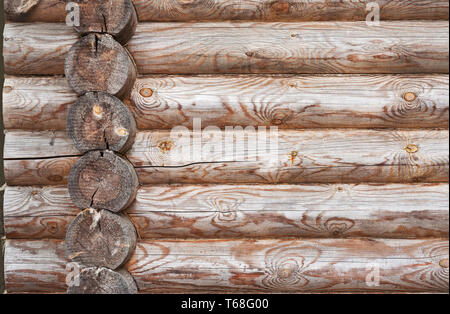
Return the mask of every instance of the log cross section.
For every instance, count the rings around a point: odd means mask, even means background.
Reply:
[[[69,260],[79,264],[82,269],[77,279],[69,283],[67,293],[72,294],[98,293],[103,294],[127,294],[138,293],[133,277],[122,267],[133,254],[137,241],[136,230],[131,220],[125,215],[120,213],[132,203],[136,195],[139,184],[137,175],[132,164],[120,155],[132,147],[136,133],[136,123],[131,112],[119,98],[129,97],[136,78],[136,67],[132,57],[123,45],[133,36],[137,23],[137,15],[131,0],[115,0],[111,1],[74,1],[80,10],[80,23],[75,28],[82,36],[68,52],[65,63],[65,74],[69,85],[79,97],[69,110],[67,117],[67,133],[73,144],[83,155],[70,171],[68,182],[68,190],[73,203],[82,210],[69,225],[66,235],[66,256]]]

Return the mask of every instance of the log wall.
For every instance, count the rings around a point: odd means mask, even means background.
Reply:
[[[223,238],[287,238],[291,237],[308,238],[337,238],[346,237],[389,238],[419,238],[448,237],[448,188],[446,184],[337,184],[303,185],[147,185],[140,188],[135,201],[126,212],[134,223],[141,239],[175,238]],[[5,221],[7,237],[17,239],[64,239],[68,225],[80,211],[72,204],[67,187],[63,186],[10,186],[5,190]]]
[[[142,130],[161,129],[170,129],[174,126],[184,126],[192,129],[194,117],[201,119],[202,127],[215,126],[222,128],[229,126],[274,126],[285,129],[348,128],[448,128],[449,93],[448,88],[449,82],[448,75],[316,75],[312,76],[290,75],[216,75],[176,76],[172,75],[146,76],[138,78],[130,96],[126,101],[135,116],[138,128]],[[77,95],[71,91],[64,77],[6,76],[3,94],[3,111],[6,129],[45,130],[65,130],[68,108],[75,102]],[[417,97],[412,101],[405,101],[405,95],[409,93],[414,93]]]
[[[138,129],[133,147],[121,156],[134,167],[140,183],[136,198],[123,216],[133,222],[138,234],[136,249],[122,269],[130,273],[140,293],[419,293],[448,293],[449,179],[449,95],[448,0],[379,0],[381,25],[367,25],[368,1],[273,0],[133,0],[139,20],[134,37],[124,46],[136,62],[138,76],[131,91],[119,96],[134,115]],[[5,250],[5,280],[7,293],[66,293],[68,272],[65,236],[81,210],[73,203],[67,186],[70,170],[82,156],[66,133],[68,111],[78,98],[64,75],[65,57],[80,35],[65,24],[65,0],[33,0],[18,13],[13,1],[5,0],[7,22],[4,32],[5,82],[3,92],[3,113],[5,129],[4,161],[7,186],[4,200]],[[239,126],[266,127],[266,138],[279,144],[262,151],[254,147],[254,132],[235,133]],[[177,138],[170,130],[176,126],[194,130],[188,138]],[[370,285],[375,270],[381,281]],[[200,119],[202,128],[211,128],[201,134],[198,130]],[[278,134],[269,130],[277,126]],[[129,39],[131,32],[120,37]]]
[[[372,0],[362,0],[358,1],[348,0],[284,0],[280,1],[264,0],[193,0],[189,1],[169,0],[133,0],[139,17],[140,21],[162,22],[167,21],[179,22],[194,21],[237,20],[284,21],[320,21],[337,20],[342,21],[365,20],[367,13],[367,5]],[[449,19],[449,1],[433,0],[378,0],[382,20],[428,20]],[[7,12],[7,17],[11,19],[20,19],[32,22],[65,22],[65,2],[61,0],[41,0],[34,2],[34,6],[27,13],[26,17],[17,18]]]
[[[395,240],[327,239],[325,240],[171,240],[141,241],[130,261],[126,266],[136,281],[139,291],[145,293],[199,293],[231,292],[240,293],[300,292],[418,292],[448,292],[448,239],[416,240]],[[64,242],[57,240],[9,240],[6,245],[5,260],[6,283],[10,292],[66,292],[65,278],[68,273],[65,269]],[[378,286],[368,287],[365,279],[378,264],[383,279]]]
[[[312,74],[345,73],[349,74],[388,73],[449,73],[448,23],[443,21],[410,22],[385,21],[378,27],[367,26],[365,22],[265,23],[248,22],[234,23],[229,22],[213,23],[142,23],[138,25],[135,35],[127,45],[136,62],[139,74],[219,74],[227,73]],[[77,36],[71,29],[63,24],[46,24],[13,23],[5,25],[4,38],[4,51],[5,73],[14,75],[35,74],[64,74],[64,59],[70,47],[75,43]]]

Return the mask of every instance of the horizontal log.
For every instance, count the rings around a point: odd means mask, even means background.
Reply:
[[[214,76],[201,76],[147,76],[138,79],[127,102],[130,108],[134,113],[139,129],[169,129],[175,126],[193,127],[193,119],[200,118],[203,126],[216,126],[220,128],[239,125],[248,126],[268,126],[275,125],[281,128],[435,128],[449,128],[449,80],[447,75],[359,75],[295,76],[291,75],[277,76],[260,75]],[[51,130],[65,130],[68,107],[78,99],[70,89],[64,77],[9,77],[5,79],[3,95],[3,112],[5,129]],[[406,96],[413,95],[412,101]]]
[[[299,292],[448,292],[448,239],[412,240],[402,240],[324,239],[317,240],[171,240],[142,241],[138,243],[137,248],[126,268],[134,278],[141,293],[173,292],[206,293]],[[65,279],[67,274],[64,255],[64,243],[59,240],[29,241],[24,240],[8,240],[6,244],[5,263],[6,290],[10,293],[37,292],[64,292],[66,288]]]
[[[126,156],[136,169],[140,184],[192,183],[349,183],[372,182],[380,183],[437,182],[449,182],[449,130],[413,130],[391,131],[367,130],[333,130],[298,131],[290,130],[269,131],[248,133],[229,130],[225,131],[184,132],[182,138],[169,131],[156,131],[138,132],[133,147]],[[64,132],[42,132],[8,131],[5,138],[4,159],[6,182],[10,185],[47,185],[66,184],[69,171],[81,154],[74,147]]]
[[[420,238],[435,237],[446,238],[449,234],[449,184],[408,184],[372,185],[362,184],[357,185],[155,185],[142,187],[138,192],[135,202],[127,209],[126,213],[134,223],[141,239],[176,238],[283,238],[292,237],[315,238],[365,237],[376,238]],[[6,187],[4,199],[4,213],[5,231],[7,238],[38,239],[64,239],[69,224],[80,211],[71,201],[67,188],[63,186],[47,186],[45,187]]]
[[[261,23],[233,23],[229,22],[213,23],[140,23],[135,34],[127,46],[135,60],[140,74],[203,74],[226,73],[300,73],[308,74],[321,73],[449,73],[448,21],[387,21],[376,27],[368,25],[364,22]],[[64,59],[70,47],[78,37],[71,28],[62,24],[39,24],[14,23],[5,25],[4,40],[4,50],[5,70],[6,74],[63,74]]]
[[[278,1],[268,0],[194,0],[190,1],[170,0],[133,0],[141,22],[146,21],[158,22],[165,21],[194,21],[217,20],[250,20],[273,21],[311,21],[334,20],[365,20],[368,13],[367,6],[373,0],[362,0],[358,1],[350,0],[282,0]],[[381,20],[420,20],[449,19],[449,1],[431,0],[378,0]],[[40,0],[28,14],[14,18],[32,22],[65,22],[65,0]],[[14,19],[7,11],[7,17]]]

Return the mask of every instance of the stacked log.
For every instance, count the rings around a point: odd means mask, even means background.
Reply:
[[[4,96],[6,190],[4,204],[6,241],[5,254],[5,278],[8,293],[224,293],[243,293],[448,292],[449,172],[448,1],[380,0],[380,26],[365,23],[369,1],[273,0],[146,0],[118,1],[117,9],[133,3],[140,21],[137,25],[133,11],[116,15],[113,10],[101,10],[101,1],[80,1],[82,20],[75,30],[62,24],[66,18],[66,2],[58,0],[23,1],[9,0],[6,7],[8,22],[5,28],[4,56],[6,73]],[[251,148],[252,130],[236,133],[240,126],[266,127],[264,140],[278,140],[278,145],[263,152]],[[191,130],[190,139],[201,138],[200,142],[174,138],[172,130],[176,126]],[[83,266],[76,286],[66,284],[73,271],[72,261]],[[235,142],[247,148],[246,153],[236,149]]]
[[[73,166],[68,177],[68,191],[75,206],[85,210],[78,214],[68,227],[65,240],[67,258],[80,265],[79,274],[69,282],[68,294],[91,293],[137,293],[137,287],[131,275],[124,269],[120,269],[130,258],[136,246],[136,229],[127,216],[121,213],[134,201],[139,184],[136,172],[131,164],[120,155],[132,147],[136,133],[136,123],[132,114],[119,98],[123,98],[129,94],[136,78],[136,68],[132,58],[126,49],[119,43],[126,44],[134,33],[137,23],[137,16],[131,0],[118,0],[113,2],[75,1],[80,11],[80,20],[74,29],[83,36],[71,47],[66,57],[64,71],[70,87],[79,97],[69,109],[67,116],[67,133],[73,144],[83,155]]]

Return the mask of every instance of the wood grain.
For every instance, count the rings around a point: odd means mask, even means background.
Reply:
[[[126,102],[134,113],[138,126],[142,130],[153,129],[170,129],[177,125],[192,128],[194,118],[200,118],[203,127],[214,126],[222,128],[229,126],[277,126],[281,128],[411,128],[449,128],[449,81],[447,75],[320,75],[316,76],[280,75],[186,76],[165,76],[155,75],[138,78],[130,97]],[[76,101],[76,96],[71,91],[63,77],[17,77],[7,76],[3,96],[3,108],[4,124],[7,129],[50,130],[65,130],[68,107]],[[417,97],[412,101],[407,101],[404,96],[411,92]]]
[[[358,1],[348,0],[256,0],[192,0],[188,1],[172,0],[133,0],[141,21],[152,21],[156,22],[167,21],[194,21],[217,20],[250,20],[273,21],[308,21],[341,20],[346,21],[365,20],[368,12],[365,7],[373,0],[362,0]],[[420,20],[449,19],[449,1],[433,0],[377,0],[380,7],[380,20]],[[20,16],[21,20],[32,22],[65,22],[65,0],[41,0],[26,16]],[[14,14],[6,15],[10,19],[14,19]]]
[[[80,272],[79,285],[71,285],[68,287],[67,294],[89,294],[87,295],[96,294],[136,294],[138,293],[136,285],[131,275],[125,270],[119,270],[113,271],[105,267],[99,268],[93,267],[84,269]]]
[[[132,222],[124,215],[113,213],[107,210],[98,211],[92,208],[88,208],[78,214],[69,227],[65,238],[66,248],[66,256],[69,260],[86,267],[105,267],[114,270],[125,264],[133,252],[135,248],[137,240],[136,230]]]
[[[449,222],[448,216],[449,196],[449,184],[440,184],[336,185],[321,185],[154,185],[141,187],[135,201],[126,213],[134,223],[141,239],[178,238],[274,238],[298,237],[305,238],[343,238],[358,237],[381,238],[424,238],[435,237],[448,238]],[[5,192],[4,203],[5,230],[7,238],[36,239],[64,239],[68,225],[80,211],[73,204],[65,186],[27,187],[7,187]]]
[[[68,179],[68,187],[69,193],[73,202],[78,208],[83,209],[89,208],[102,209],[117,213],[123,211],[134,201],[139,185],[138,177],[133,166],[129,161],[117,154],[109,150],[103,151],[94,150],[84,154],[74,165],[71,170]]]
[[[242,292],[345,292],[448,292],[448,239],[390,240],[337,239],[311,240],[281,240],[169,240],[143,241],[138,243],[138,247],[126,268],[134,278],[141,293],[172,292],[207,293]],[[64,243],[58,240],[30,241],[24,240],[6,240],[5,267],[6,288],[9,293],[38,292],[62,292],[66,290],[65,276],[69,272],[65,270]],[[378,286],[369,286],[370,279],[375,267],[379,267],[380,282]]]
[[[199,132],[193,132],[190,140],[186,137],[178,138],[177,134],[166,131],[138,132],[134,146],[126,156],[136,169],[140,184],[190,183],[345,183],[375,182],[380,183],[435,182],[448,182],[449,176],[449,134],[448,130],[392,130],[388,131],[374,130],[280,130],[276,132],[265,131],[266,150],[256,149],[253,145],[254,133],[247,134],[229,131],[203,131],[203,141],[199,137]],[[79,152],[74,148],[64,132],[42,132],[8,131],[5,138],[4,158],[6,182],[10,185],[45,185],[66,184],[70,168],[79,157]],[[279,146],[269,147],[277,141]]]
[[[449,73],[448,21],[384,21],[379,27],[367,26],[365,22],[257,23],[244,22],[240,23],[140,23],[134,36],[127,46],[135,60],[140,74],[169,74],[266,73],[277,74],[354,73]],[[63,74],[63,63],[65,55],[70,47],[76,41],[76,36],[70,28],[61,24],[39,24],[13,23],[5,26],[4,47],[5,73],[10,74]]]
[[[79,26],[74,26],[75,30],[83,36],[90,33],[107,33],[113,36],[116,40],[122,44],[126,44],[133,35],[136,29],[137,23],[137,13],[131,0],[99,0],[95,1],[73,0],[69,1],[78,5],[80,15]]]
[[[127,50],[109,34],[103,34],[91,33],[80,38],[70,49],[65,60],[65,69],[64,73],[69,84],[76,93],[81,96],[88,92],[96,92],[103,91],[122,99],[129,94],[135,82],[137,74],[136,67],[132,58]]]
[[[71,47],[78,39],[78,34],[69,27],[62,24],[42,24],[8,23],[5,27],[3,36],[5,73],[14,74],[26,74],[24,73],[45,75],[52,74],[64,74],[64,66],[65,58]]]
[[[37,77],[16,77],[6,76],[3,91],[3,121],[6,129],[29,129],[52,130],[66,130],[66,119],[70,106],[77,100],[77,96],[68,85],[67,80],[63,77],[54,76],[48,77],[43,76]]]

